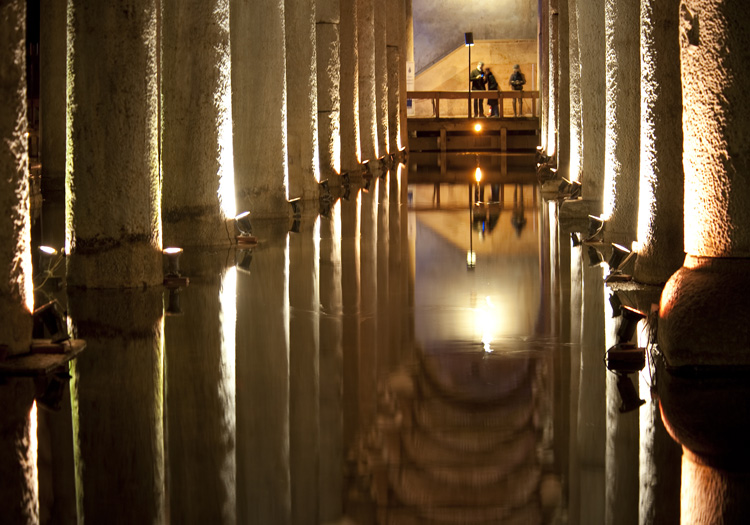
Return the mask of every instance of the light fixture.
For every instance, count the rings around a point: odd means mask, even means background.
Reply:
[[[236,238],[238,244],[253,244],[257,243],[257,238],[252,235],[252,226],[250,220],[250,211],[245,211],[235,216],[235,224],[240,234]]]
[[[475,179],[477,183],[481,182],[482,178],[482,174],[481,170],[479,166],[478,165],[475,171]]]
[[[589,246],[588,248],[589,266],[591,267],[599,265],[603,262],[603,258],[601,253],[593,246]]]
[[[369,176],[368,178],[364,178],[364,183],[362,188],[363,192],[368,193],[369,193],[372,179]]]
[[[71,376],[65,366],[61,366],[49,374],[34,376],[35,398],[38,405],[52,411],[60,411],[63,399],[69,383]]]
[[[290,226],[289,232],[294,233],[300,233],[300,229],[301,225],[299,218],[295,218],[292,223],[291,228]]]
[[[571,232],[570,237],[571,235],[571,241],[572,247],[577,247],[581,245],[582,243],[578,233],[574,232]]]
[[[476,132],[480,132],[482,129],[482,125],[480,123],[476,123],[474,126],[474,129]]]
[[[634,373],[640,371],[645,367],[645,348],[638,348],[633,344],[622,344],[618,343],[607,350],[606,357],[606,365],[608,370],[624,374]]]
[[[169,316],[178,316],[182,314],[181,303],[180,299],[181,287],[173,287],[175,288],[170,288],[168,292],[167,305],[165,309],[165,314]]]
[[[466,32],[465,35],[465,46],[469,47],[474,45],[473,32]]]
[[[605,223],[604,219],[598,216],[588,215],[588,235],[587,240],[590,241],[595,239],[603,231]]]
[[[371,169],[369,165],[369,160],[362,162],[360,167],[361,171],[361,176],[364,178],[372,178],[372,173]]]
[[[407,148],[402,148],[399,152],[399,161],[401,164],[405,166],[407,162],[408,158],[408,153],[406,149]]]
[[[33,313],[33,320],[32,337],[36,339],[45,339],[48,335],[51,343],[58,344],[70,339],[70,337],[67,331],[65,319],[58,302],[56,300],[52,300],[35,309]]]
[[[626,413],[637,409],[645,403],[645,400],[641,399],[631,379],[627,375],[623,374],[617,373],[617,388],[620,396],[621,402],[619,409],[619,413]]]
[[[626,305],[621,306],[622,318],[617,334],[618,343],[629,343],[633,337],[638,324],[641,320],[646,318],[646,314]]]
[[[39,246],[39,251],[43,254],[47,256],[52,256],[57,255],[58,251],[54,247],[46,246]]]
[[[609,297],[609,302],[612,309],[612,317],[614,318],[620,316],[622,312],[622,303],[617,293],[612,293]]]
[[[165,273],[164,284],[170,287],[180,286],[188,284],[188,278],[181,276],[180,271],[179,259],[183,252],[183,249],[178,247],[167,247],[162,250],[167,262],[167,268]]]
[[[293,216],[295,218],[300,218],[301,216],[301,199],[302,198],[298,197],[288,201],[292,208]]]
[[[236,267],[241,270],[248,272],[250,271],[250,266],[252,261],[253,255],[252,249],[243,249],[236,252]]]
[[[467,251],[467,269],[472,270],[474,270],[476,266],[476,252],[469,250],[471,251]]]
[[[332,196],[327,178],[319,183],[319,197],[321,201],[325,200],[332,201]]]
[[[384,178],[386,174],[391,168],[390,157],[389,155],[384,155],[378,159],[379,163],[380,173],[380,178]]]
[[[612,243],[612,252],[608,261],[610,272],[609,280],[612,278],[613,274],[622,274],[622,269],[634,256],[636,252],[632,252],[627,248],[619,244]]]
[[[561,182],[558,188],[558,193],[559,197],[569,199],[576,199],[580,197],[581,193],[581,183],[577,181],[571,181],[563,177]],[[556,175],[557,170],[554,168],[549,171],[553,171]]]

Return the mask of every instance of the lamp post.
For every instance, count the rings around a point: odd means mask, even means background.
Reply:
[[[471,118],[471,107],[472,103],[471,96],[472,85],[471,78],[471,47],[474,45],[473,34],[472,32],[465,32],[465,46],[468,47],[468,62],[469,66],[468,68],[469,76],[469,80],[468,113],[468,117]]]

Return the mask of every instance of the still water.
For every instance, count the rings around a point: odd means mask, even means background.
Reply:
[[[57,398],[38,403],[35,451],[41,523],[417,524],[430,523],[574,524],[635,523],[656,504],[643,501],[652,468],[639,452],[640,433],[655,412],[649,396],[641,410],[621,415],[603,363],[609,319],[602,266],[588,264],[581,247],[570,247],[570,237],[555,224],[556,205],[543,200],[536,185],[500,185],[478,189],[464,185],[402,185],[399,174],[390,174],[316,214],[293,223],[260,221],[252,225],[260,243],[250,249],[186,250],[179,263],[190,284],[181,288],[128,291],[48,291],[66,306],[75,337],[86,340],[87,348],[70,366],[70,378]]]

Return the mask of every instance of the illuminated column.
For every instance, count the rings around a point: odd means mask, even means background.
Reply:
[[[407,108],[406,104],[407,90],[407,63],[412,65],[412,70],[415,62],[414,57],[414,38],[413,23],[412,0],[403,0],[404,5],[403,9],[405,22],[404,51],[402,55],[404,58],[404,62],[401,67],[400,89],[402,93],[400,108],[401,120],[402,124],[401,129],[401,145],[408,148]]]
[[[581,150],[583,154],[580,164],[580,178],[582,185],[582,199],[578,201],[565,201],[561,211],[561,216],[584,217],[588,214],[600,215],[603,187],[605,118],[605,71],[604,0],[580,0],[576,2],[580,66],[580,94]]]
[[[229,0],[164,0],[162,18],[162,88],[163,110],[162,160],[163,178],[162,213],[165,246],[229,244],[232,240],[226,233],[224,219],[235,217],[234,172],[233,161],[229,19]]]
[[[40,108],[42,183],[45,193],[50,189],[63,191],[65,178],[66,104],[67,2],[55,0],[40,0]],[[57,225],[62,235],[64,223]]]
[[[342,225],[341,200],[334,205],[331,216],[321,218],[320,273],[320,355],[319,367],[320,375],[324,380],[320,382],[320,482],[320,500],[319,523],[335,523],[343,517],[343,476],[345,452],[343,438],[343,358],[342,287],[342,250],[341,231]]]
[[[570,38],[569,16],[568,12],[570,4],[569,0],[558,0],[558,15],[556,16],[558,24],[558,54],[557,111],[557,120],[556,127],[557,131],[558,175],[570,178],[571,117],[570,74]]]
[[[291,198],[299,197],[305,200],[317,200],[320,175],[318,148],[318,123],[316,37],[316,0],[285,0],[285,14],[284,25],[286,44],[286,57],[288,114],[286,130],[288,147],[289,193]]]
[[[569,62],[569,111],[570,115],[569,132],[569,162],[568,175],[571,180],[579,181],[581,177],[582,139],[581,113],[582,109],[581,90],[581,71],[577,11],[577,4],[579,0],[568,0],[568,14]]]
[[[402,77],[404,77],[405,59],[404,49],[405,43],[405,29],[403,0],[388,0],[386,5],[387,17],[386,23],[387,43],[387,77],[388,99],[387,103],[388,111],[388,132],[389,152],[393,153],[402,147],[400,137],[402,132],[401,127],[406,122],[401,120],[402,104],[405,104],[405,94],[402,90]]]
[[[303,221],[300,232],[289,236],[289,298],[292,315],[290,319],[289,392],[289,416],[291,496],[291,523],[309,524],[311,518],[318,515],[320,493],[319,476],[320,428],[319,424],[320,406],[320,378],[319,371],[320,335],[320,224],[318,219]]]
[[[316,29],[317,79],[318,139],[321,181],[329,179],[341,172],[341,95],[340,91],[341,73],[340,18],[340,0],[318,0],[316,6],[317,25]]]
[[[750,456],[747,449],[747,421],[750,414],[747,367],[750,363],[750,331],[746,328],[750,313],[746,293],[750,286],[750,183],[746,176],[749,169],[747,150],[750,92],[747,88],[750,77],[745,50],[750,42],[750,28],[745,24],[747,4],[736,0],[684,0],[679,8],[685,179],[684,227],[686,256],[683,266],[668,280],[661,297],[658,341],[663,357],[657,383],[662,412],[666,427],[683,448],[681,506],[681,523],[742,523],[750,513]]]
[[[259,523],[291,524],[291,505],[289,395],[290,390],[289,303],[289,265],[286,225],[274,221],[268,224],[262,222],[253,224],[257,237],[269,240],[259,244],[254,251],[251,272],[238,271],[236,353],[237,403],[237,524]]]
[[[26,54],[25,50],[26,20],[26,3],[20,0],[14,0],[0,4],[0,98],[3,102],[0,106],[0,174],[0,215],[2,219],[0,230],[0,261],[4,270],[0,284],[0,342],[12,354],[28,352],[32,331],[32,313],[33,307],[30,241],[29,188],[27,172],[28,154],[27,150],[26,87]]]
[[[630,246],[636,235],[638,200],[640,118],[639,88],[641,84],[639,42],[640,0],[605,0],[606,28],[606,101],[605,178],[603,198],[603,215],[607,222],[605,238]]]
[[[390,149],[389,142],[390,138],[389,123],[389,73],[387,39],[388,17],[387,6],[380,4],[376,7],[373,1],[374,21],[375,82],[376,101],[377,158],[389,153]]]
[[[70,311],[79,337],[86,340],[87,348],[71,365],[71,396],[76,457],[76,490],[79,523],[111,523],[113,509],[117,509],[117,520],[123,523],[162,523],[166,520],[164,428],[164,383],[162,327],[162,288],[151,287],[136,291],[79,291],[70,295]]]
[[[549,57],[548,62],[548,90],[546,136],[547,155],[556,158],[556,165],[560,167],[559,150],[557,149],[559,105],[558,92],[560,77],[559,73],[560,67],[560,51],[559,26],[558,22],[559,18],[558,6],[560,1],[566,0],[548,0],[548,48]]]
[[[641,99],[640,166],[637,254],[634,277],[637,281],[650,284],[663,284],[681,265],[684,258],[683,243],[683,208],[684,174],[682,166],[682,89],[680,77],[678,18],[679,0],[649,0],[641,2]]]
[[[358,81],[360,139],[361,161],[374,160],[378,157],[377,103],[376,72],[375,11],[374,0],[357,0]]]
[[[0,498],[3,522],[11,524],[39,523],[39,506],[36,464],[36,409],[33,409],[35,388],[33,380],[28,378],[8,378],[0,387],[0,404],[3,408],[3,414],[0,420]]]
[[[166,430],[168,450],[169,508],[170,520],[181,523],[236,523],[236,388],[235,373],[236,273],[242,270],[222,268],[226,253],[218,252],[221,260],[207,261],[188,270],[190,263],[183,260],[183,268],[190,273],[190,285],[182,290],[169,290],[168,307],[165,322],[166,387]],[[211,273],[199,272],[198,268],[211,268]],[[178,304],[173,298],[178,293]]]
[[[68,285],[95,288],[138,287],[160,284],[163,280],[162,271],[158,134],[157,35],[156,0],[116,0],[112,2],[90,2],[83,0],[70,0],[68,23],[68,84],[67,207]]]
[[[540,81],[539,85],[540,95],[540,124],[541,146],[542,151],[546,154],[551,154],[554,146],[553,144],[549,144],[547,139],[550,127],[549,116],[549,108],[550,86],[552,79],[550,72],[549,56],[550,58],[549,22],[550,0],[538,0],[539,24],[539,32],[538,36],[539,48],[539,63]]]
[[[249,2],[245,0],[230,0],[231,68],[235,184],[238,210],[251,210],[255,217],[286,217],[292,212],[286,201],[288,197],[287,133],[287,80],[284,26],[284,0]]]
[[[359,99],[358,18],[358,0],[340,0],[340,21],[339,25],[340,35],[340,83],[341,163],[342,172],[358,172],[358,167],[360,156],[359,137],[360,133],[359,116]]]

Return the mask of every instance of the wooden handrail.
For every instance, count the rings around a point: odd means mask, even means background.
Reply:
[[[465,91],[407,91],[407,99],[413,99],[432,100],[434,117],[440,118],[440,100],[475,99],[484,99],[497,98],[501,107],[505,99],[530,99],[532,106],[532,115],[536,117],[536,102],[539,97],[539,91],[529,91],[525,90],[521,91],[510,90],[506,91],[494,91],[478,90],[469,92]]]

